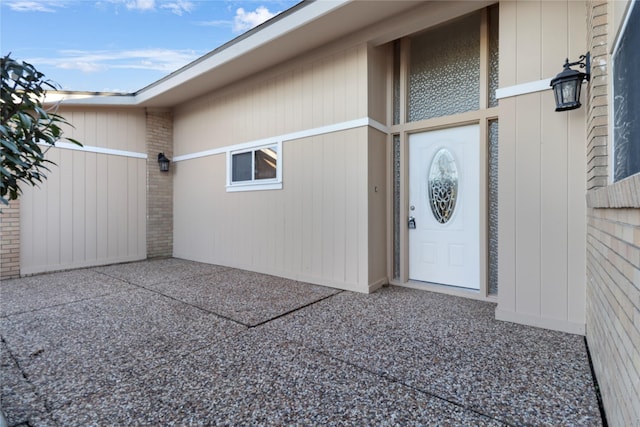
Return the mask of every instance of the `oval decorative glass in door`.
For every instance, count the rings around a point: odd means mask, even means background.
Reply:
[[[455,210],[458,193],[458,169],[454,158],[450,151],[445,148],[441,148],[435,154],[430,167],[428,177],[428,197],[432,212],[435,218],[439,223],[444,224],[450,220]]]

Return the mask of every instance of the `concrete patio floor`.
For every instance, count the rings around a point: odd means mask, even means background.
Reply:
[[[595,426],[603,425],[583,337],[493,320],[495,304],[393,286],[367,296],[229,268],[174,259],[165,259],[55,273],[3,281],[0,289],[1,375],[1,405],[10,426],[325,425]]]

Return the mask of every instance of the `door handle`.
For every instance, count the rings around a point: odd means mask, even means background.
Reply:
[[[411,229],[416,229],[416,222],[414,217],[413,216],[409,216],[408,223],[408,228]]]

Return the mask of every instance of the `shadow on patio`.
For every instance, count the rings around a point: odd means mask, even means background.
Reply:
[[[2,408],[10,426],[165,425],[495,425],[602,425],[583,337],[496,321],[492,303],[391,286],[368,296],[245,271],[175,259],[166,259],[54,273],[1,282],[1,335]]]

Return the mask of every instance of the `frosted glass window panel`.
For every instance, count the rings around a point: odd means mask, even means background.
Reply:
[[[640,70],[640,55],[638,55],[638,46],[640,46],[640,6],[633,4],[630,11],[624,32],[613,55],[613,78],[614,152],[614,181],[620,180],[640,172],[640,80],[638,80],[638,70]]]
[[[479,109],[480,75],[480,14],[474,14],[460,20],[436,29],[411,37],[409,81],[408,122],[451,115]]]
[[[489,120],[488,163],[488,202],[489,206],[488,219],[488,236],[489,242],[488,265],[489,295],[496,295],[498,292],[498,147],[498,120]]]
[[[499,105],[496,97],[496,91],[499,86],[499,8],[495,6],[488,9],[489,21],[489,87],[488,89],[489,103],[488,107],[495,107]]]
[[[394,279],[399,279],[400,275],[400,234],[401,230],[400,207],[400,193],[401,175],[400,152],[400,135],[396,134],[393,137],[393,205],[393,235],[394,240],[393,275]]]
[[[400,79],[401,68],[400,64],[401,58],[401,52],[400,48],[401,44],[399,40],[396,40],[393,45],[393,124],[400,124],[400,105],[401,77]]]

